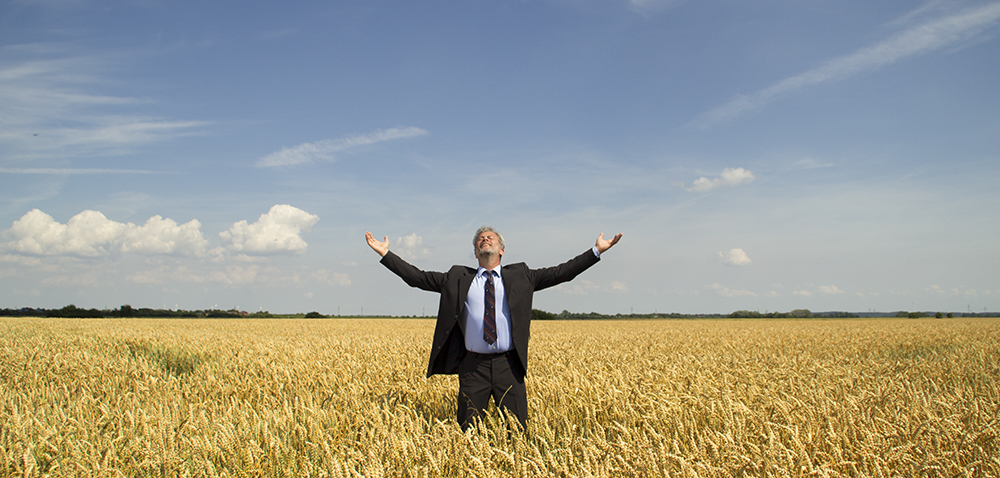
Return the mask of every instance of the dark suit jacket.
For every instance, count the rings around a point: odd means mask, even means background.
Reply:
[[[433,272],[420,270],[389,251],[380,262],[412,287],[440,293],[438,315],[427,373],[428,377],[437,374],[457,374],[460,364],[466,353],[464,338],[464,321],[462,320],[466,298],[477,269],[464,266],[454,266],[447,272]],[[521,372],[526,373],[533,292],[569,281],[600,260],[589,250],[558,266],[530,270],[524,262],[502,266],[501,274],[510,311],[511,331],[514,352],[523,368]]]

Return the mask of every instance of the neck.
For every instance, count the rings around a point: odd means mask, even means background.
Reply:
[[[487,255],[478,257],[479,266],[489,270],[496,268],[500,263],[500,256],[495,254]]]

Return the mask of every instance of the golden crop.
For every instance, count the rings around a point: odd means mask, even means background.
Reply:
[[[455,421],[455,377],[424,378],[433,321],[409,319],[254,320],[24,319],[0,319],[0,476],[717,476],[1000,476],[1000,319],[973,319],[617,321],[534,322],[528,386],[530,417],[527,434],[511,433],[497,418],[464,435]]]

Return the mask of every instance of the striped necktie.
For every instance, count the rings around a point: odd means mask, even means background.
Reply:
[[[486,271],[485,274],[487,277],[485,288],[484,332],[483,337],[488,344],[492,345],[497,341],[496,318],[495,312],[496,308],[495,289],[492,271]]]

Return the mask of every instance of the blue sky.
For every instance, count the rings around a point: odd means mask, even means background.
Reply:
[[[535,294],[536,309],[601,313],[779,311],[1000,310],[1000,2],[725,1],[569,0],[448,2],[209,2],[11,0],[0,8],[0,307],[235,307],[252,311],[411,315],[436,313],[437,295],[410,289],[383,267],[364,241],[364,231],[391,238],[390,248],[423,269],[445,270],[454,263],[474,264],[471,235],[480,224],[494,225],[507,239],[504,261],[553,266],[589,248],[599,233],[625,235],[598,265],[570,283]]]

